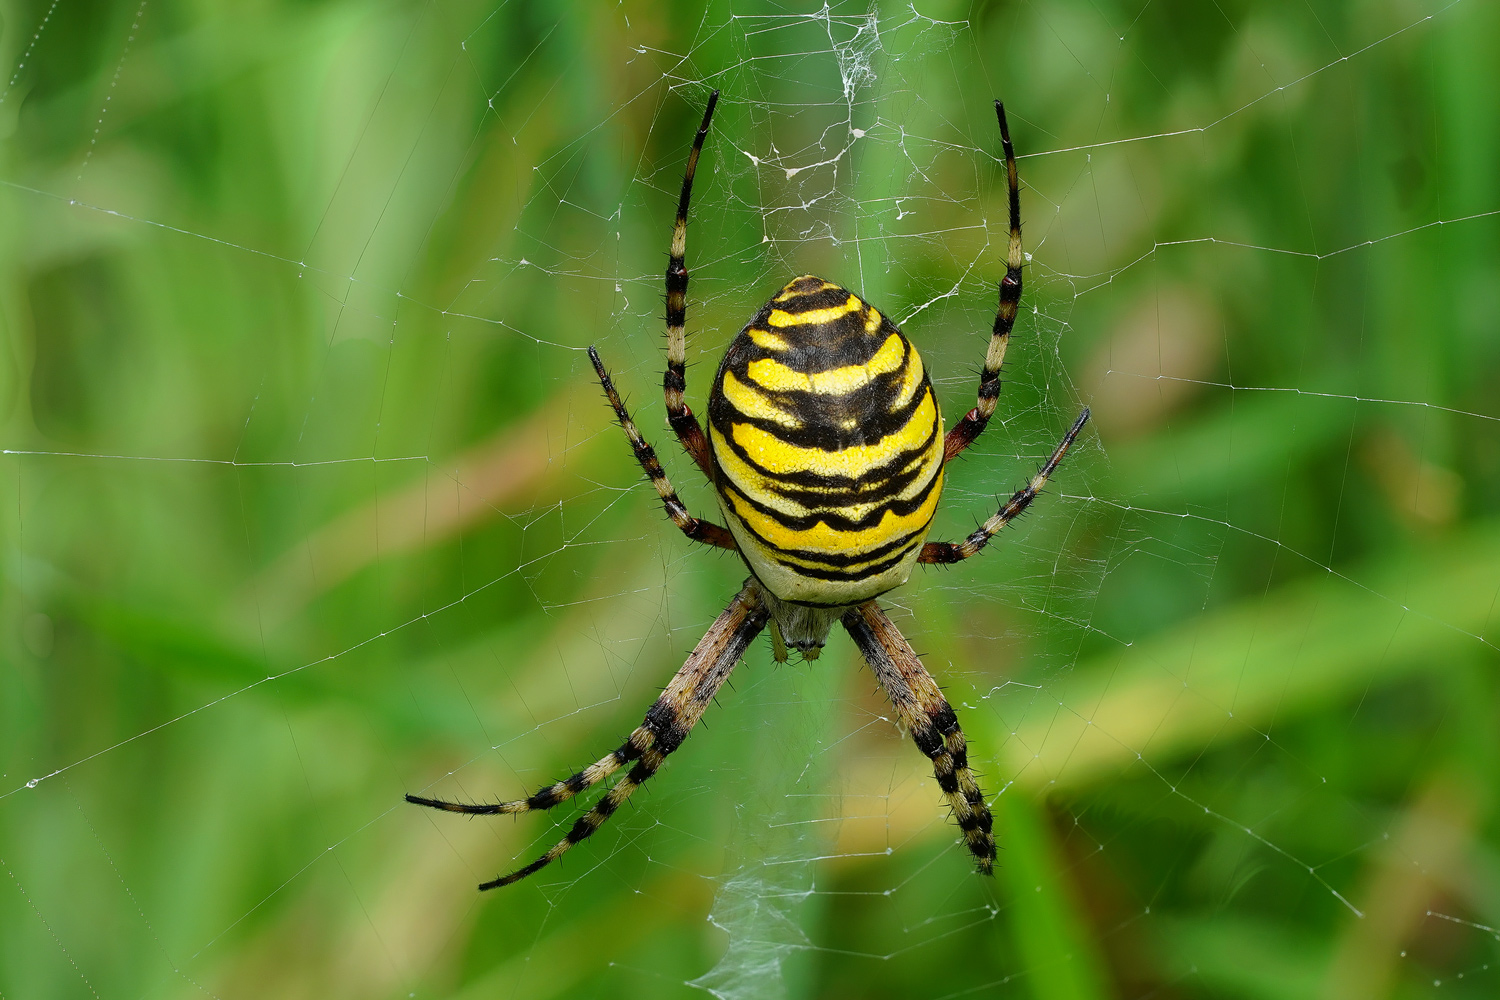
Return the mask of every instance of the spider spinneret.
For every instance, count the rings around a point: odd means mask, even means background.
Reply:
[[[1050,478],[1090,416],[1085,408],[1032,479],[962,542],[925,542],[942,489],[944,465],[980,436],[996,408],[1003,360],[1023,287],[1018,172],[1003,106],[995,102],[1007,172],[1009,220],[1007,268],[975,404],[947,434],[930,379],[914,346],[885,316],[854,293],[811,275],[795,278],[759,310],[726,350],[711,389],[707,435],[686,402],[686,226],[693,178],[718,97],[711,95],[686,165],[666,273],[668,361],[663,383],[669,423],[687,453],[715,488],[728,529],[689,515],[650,444],[640,434],[594,347],[587,350],[607,398],[670,519],[690,539],[739,552],[751,575],[623,745],[596,763],[523,799],[493,804],[467,804],[407,795],[408,802],[466,814],[512,814],[552,808],[629,766],[627,773],[551,849],[529,865],[479,886],[482,890],[510,884],[540,870],[598,829],[685,740],[752,641],[769,623],[776,660],[786,662],[789,646],[815,660],[836,621],[843,624],[889,696],[903,727],[927,757],[981,873],[991,873],[996,852],[989,807],[969,767],[965,736],[942,690],[874,599],[907,581],[916,563],[956,563],[977,554],[999,530],[1025,510]]]

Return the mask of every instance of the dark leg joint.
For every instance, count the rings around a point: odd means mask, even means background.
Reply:
[[[588,813],[578,819],[568,833],[565,839],[571,844],[576,844],[589,837],[608,816],[614,809],[611,799],[606,796]]]
[[[942,736],[932,725],[925,725],[918,728],[913,728],[911,732],[912,739],[922,753],[930,758],[944,750]]]
[[[653,764],[646,761],[639,761],[632,769],[627,776],[627,780],[633,784],[638,785],[644,784],[648,780],[656,773],[657,767]]]
[[[737,550],[737,545],[731,533],[726,529],[716,524],[696,519],[692,519],[690,526],[684,532],[690,540],[730,550]]]
[[[941,708],[930,714],[933,724],[945,737],[959,729],[959,725],[956,714],[950,705],[944,703]]]
[[[544,810],[549,809],[561,801],[555,786],[549,786],[533,794],[527,801],[527,808],[534,810]],[[567,788],[575,794],[586,786],[582,783],[581,774],[572,776],[564,783]]]
[[[983,821],[990,818],[988,812],[984,813],[972,813],[968,815],[958,817],[958,825],[965,833],[983,829],[988,830],[988,825]]]
[[[1013,303],[1017,302],[1021,296],[1023,284],[1021,272],[1018,268],[1008,268],[1006,274],[1000,283],[1000,290],[1001,300]]]
[[[642,440],[635,448],[636,457],[648,477],[653,481],[664,477],[664,473],[653,447]]]
[[[659,702],[647,711],[644,724],[656,734],[654,748],[664,756],[668,755],[680,747],[688,733],[681,727],[679,713],[674,707]]]
[[[963,557],[957,547],[951,543],[929,542],[924,544],[918,560],[921,564],[928,564],[949,565],[962,561]]]

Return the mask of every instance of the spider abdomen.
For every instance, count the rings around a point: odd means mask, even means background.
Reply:
[[[721,507],[741,552],[762,584],[780,600],[834,607],[862,602],[906,582],[926,537],[942,488],[943,421],[932,387],[916,349],[887,318],[849,291],[810,275],[794,279],[753,317],[727,350],[713,385],[708,409],[709,441]]]

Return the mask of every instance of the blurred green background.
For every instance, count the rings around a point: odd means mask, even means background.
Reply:
[[[615,997],[1456,998],[1500,995],[1500,180],[1500,10],[1486,0],[770,4],[748,2],[124,2],[30,0],[0,8],[0,997]],[[662,517],[598,395],[582,347],[596,342],[697,513],[714,503],[663,424],[660,280],[676,188],[702,102],[724,92],[699,175],[690,239],[689,400],[702,411],[708,372],[741,322],[791,275],[812,271],[860,290],[921,347],[951,421],[971,404],[1005,252],[1004,192],[990,100],[1004,97],[1022,159],[1029,282],[996,423],[951,474],[938,534],[959,535],[1026,478],[1083,403],[1096,409],[1087,437],[1033,513],[973,563],[918,575],[886,601],[958,708],[996,812],[1002,856],[993,882],[974,875],[928,771],[843,636],[817,664],[774,667],[762,640],[673,763],[594,839],[531,881],[481,897],[473,886],[544,850],[576,814],[474,822],[404,806],[401,793],[505,799],[595,759],[627,733],[744,576],[735,558],[692,548]]]

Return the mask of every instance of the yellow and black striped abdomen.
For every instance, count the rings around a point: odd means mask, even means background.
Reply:
[[[709,438],[721,506],[740,549],[758,579],[781,600],[842,607],[864,601],[906,582],[928,532],[942,486],[943,424],[935,396],[917,351],[889,320],[849,291],[812,276],[795,278],[755,316],[729,347],[719,368],[709,403]]]

